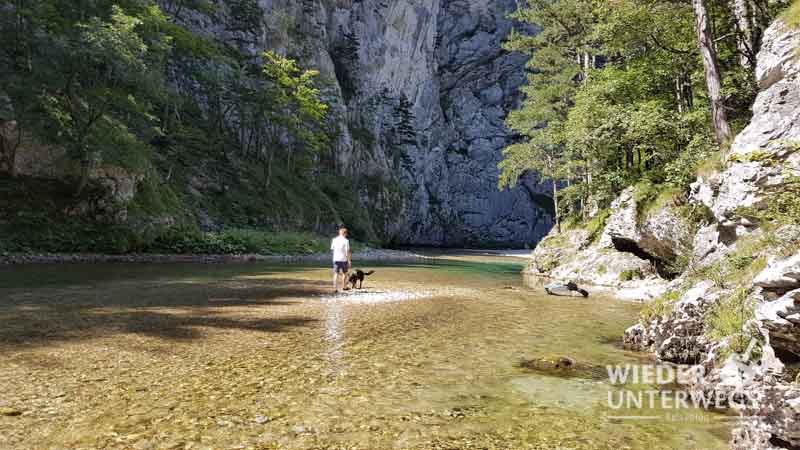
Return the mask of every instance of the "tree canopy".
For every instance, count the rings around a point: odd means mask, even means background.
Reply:
[[[704,0],[713,34],[715,63],[722,75],[711,79],[702,57],[697,10],[691,2],[667,0],[526,0],[514,16],[519,21],[534,25],[540,31],[532,35],[518,31],[511,34],[505,48],[530,55],[528,80],[522,107],[510,113],[506,123],[520,136],[518,142],[508,147],[501,165],[500,188],[514,184],[519,177],[532,170],[553,181],[553,191],[559,191],[559,214],[578,218],[586,213],[588,205],[606,206],[625,187],[643,181],[673,189],[686,189],[698,164],[720,150],[715,138],[718,114],[712,115],[712,104],[724,108],[725,124],[737,131],[749,120],[749,107],[756,93],[753,70],[748,54],[753,52],[753,37],[783,5],[778,2],[747,0],[757,16],[745,31],[738,13],[726,0]],[[713,95],[714,82],[720,83],[718,96]]]

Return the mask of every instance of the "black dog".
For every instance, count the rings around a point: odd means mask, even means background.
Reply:
[[[375,271],[364,272],[361,270],[356,270],[354,274],[353,272],[349,277],[348,283],[350,283],[353,289],[361,289],[365,277],[373,274]],[[358,288],[355,287],[358,282]]]

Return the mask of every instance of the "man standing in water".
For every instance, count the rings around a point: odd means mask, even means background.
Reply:
[[[333,264],[334,268],[333,281],[334,288],[336,292],[340,292],[339,281],[341,279],[342,288],[346,290],[347,279],[347,275],[351,263],[352,253],[347,236],[349,231],[343,227],[339,229],[339,235],[332,240],[331,247],[333,254]]]

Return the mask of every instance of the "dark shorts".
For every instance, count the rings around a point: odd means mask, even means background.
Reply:
[[[337,273],[344,273],[348,272],[349,268],[349,263],[345,261],[337,261],[335,262],[334,263],[334,272]]]

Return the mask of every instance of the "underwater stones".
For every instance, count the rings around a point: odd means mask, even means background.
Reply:
[[[254,422],[258,424],[265,424],[271,421],[272,420],[270,417],[262,415],[258,415],[254,418]]]
[[[561,377],[593,379],[605,379],[607,376],[606,368],[599,366],[594,366],[579,362],[569,357],[563,356],[552,356],[521,360],[518,364],[519,368],[545,375]]]
[[[22,411],[18,409],[11,407],[0,407],[0,416],[9,416],[7,417],[20,416],[22,413]]]

